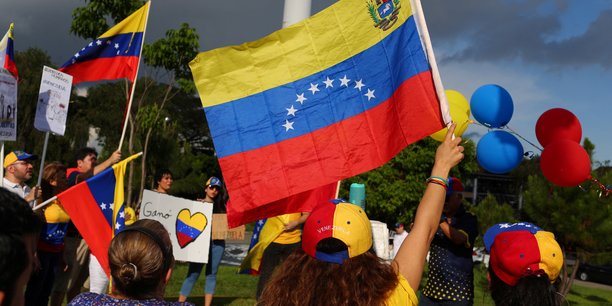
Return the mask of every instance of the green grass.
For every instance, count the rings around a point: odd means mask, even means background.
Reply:
[[[216,289],[213,301],[213,305],[249,306],[255,305],[255,294],[258,278],[250,275],[238,274],[238,267],[232,266],[221,265],[218,272]],[[187,273],[187,263],[177,263],[171,279],[166,289],[165,295],[167,300],[177,300],[182,283]],[[203,305],[204,287],[205,280],[204,269],[194,287],[188,301],[196,305]]]
[[[231,266],[221,265],[217,279],[217,286],[215,296],[213,300],[213,305],[252,306],[255,304],[255,292],[258,278],[248,275],[237,274],[238,268]],[[612,305],[612,290],[601,289],[586,287],[574,284],[568,298],[569,305]],[[477,265],[475,268],[475,306],[494,305],[487,288],[486,271],[483,265]],[[177,263],[172,277],[166,289],[166,300],[177,300],[180,288],[187,272],[187,263]],[[191,295],[188,300],[196,305],[203,305],[203,301],[204,275],[202,274],[195,285]],[[422,285],[426,282],[424,278]]]

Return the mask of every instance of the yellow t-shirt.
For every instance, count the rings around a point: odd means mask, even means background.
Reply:
[[[298,225],[294,230],[288,231],[284,231],[272,242],[282,244],[290,244],[297,243],[301,241],[301,230]],[[274,217],[279,219],[284,225],[292,221],[296,221],[301,217],[301,213],[292,213]]]
[[[418,305],[418,299],[414,291],[410,285],[404,277],[400,274],[398,274],[399,283],[397,287],[393,291],[387,300],[385,305],[389,306],[402,305],[402,306],[409,305]]]
[[[55,200],[44,209],[45,220],[49,223],[66,223],[70,221],[70,217],[69,216],[65,211],[62,206],[59,205],[59,201]]]

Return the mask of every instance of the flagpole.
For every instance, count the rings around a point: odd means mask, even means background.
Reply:
[[[53,196],[53,197],[45,201],[40,204],[36,205],[33,209],[34,211],[39,209],[45,206],[51,202],[57,199],[57,196]],[[131,157],[134,157],[128,161],[130,161],[142,155],[143,153],[144,152],[139,152],[121,161],[122,162]],[[65,192],[76,185],[73,186],[62,192],[62,193]],[[81,182],[77,184],[77,185],[80,184],[84,182]]]
[[[139,54],[139,58],[138,64],[136,69],[136,73],[134,78],[128,103],[126,114],[124,121],[121,138],[120,139],[119,145],[117,150],[120,151],[122,147],[123,140],[124,140],[128,122],[129,122],[130,111],[133,100],[134,95],[136,86],[137,78],[140,66],[140,61],[144,45],[145,38],[148,21],[149,13],[151,5],[151,0],[149,3],[145,17],[145,23],[142,40]]]
[[[50,133],[47,131],[45,134],[45,138],[43,148],[40,165],[40,169],[38,179],[36,187],[37,186],[41,186],[41,182],[43,174],[45,158],[46,158],[46,153],[48,144],[49,136]]]
[[[444,122],[448,125],[450,124],[452,120],[446,96],[435,57],[424,15],[420,0],[411,0],[412,7],[414,8],[414,12],[415,18],[422,42],[423,42],[432,72],[433,79],[439,101]]]

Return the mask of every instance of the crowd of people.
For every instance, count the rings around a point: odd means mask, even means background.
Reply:
[[[462,207],[463,184],[458,178],[449,176],[450,172],[464,158],[460,137],[451,137],[454,125],[436,151],[434,163],[409,233],[402,224],[395,224],[398,241],[391,261],[385,261],[374,254],[371,222],[362,207],[339,200],[318,203],[313,210],[275,217],[285,225],[265,251],[262,260],[262,276],[257,287],[257,305],[428,305],[474,305],[471,251],[478,232],[477,219]],[[165,288],[171,277],[175,262],[169,233],[159,221],[143,219],[136,221],[114,236],[108,250],[110,280],[70,221],[70,216],[63,210],[61,202],[55,201],[37,210],[36,204],[48,199],[111,166],[121,159],[121,152],[115,152],[106,160],[98,164],[96,150],[86,148],[78,151],[75,160],[76,167],[70,169],[57,162],[48,163],[43,169],[41,185],[31,188],[26,183],[32,176],[32,163],[37,156],[20,151],[10,152],[4,159],[4,188],[0,188],[0,305],[61,305],[65,298],[69,305],[190,305],[187,299],[204,266],[200,263],[190,263],[177,301],[164,300]],[[563,262],[563,254],[553,235],[530,223],[506,224],[492,226],[484,235],[485,246],[490,255],[489,275],[491,296],[497,305],[561,305],[564,299],[558,292],[559,276]],[[225,245],[225,240],[211,240],[206,267],[205,305],[212,305],[217,273]],[[205,197],[199,200],[204,205],[212,205],[213,213],[226,213],[222,185],[220,178],[212,176],[203,184]],[[155,191],[169,194],[173,181],[172,172],[163,168],[155,174]],[[429,277],[420,297],[418,291],[429,252]],[[89,292],[80,293],[87,275],[90,279]]]

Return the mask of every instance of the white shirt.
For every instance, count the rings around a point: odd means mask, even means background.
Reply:
[[[393,238],[393,249],[392,258],[396,258],[395,257],[398,252],[400,247],[404,240],[408,235],[408,232],[404,230],[401,234],[398,234],[396,233]]]
[[[31,192],[31,188],[30,187],[26,185],[22,186],[19,184],[9,181],[6,177],[4,178],[3,179],[3,187],[8,190],[18,195],[22,198],[25,198]],[[35,201],[33,201],[29,203],[30,207],[33,207]]]

